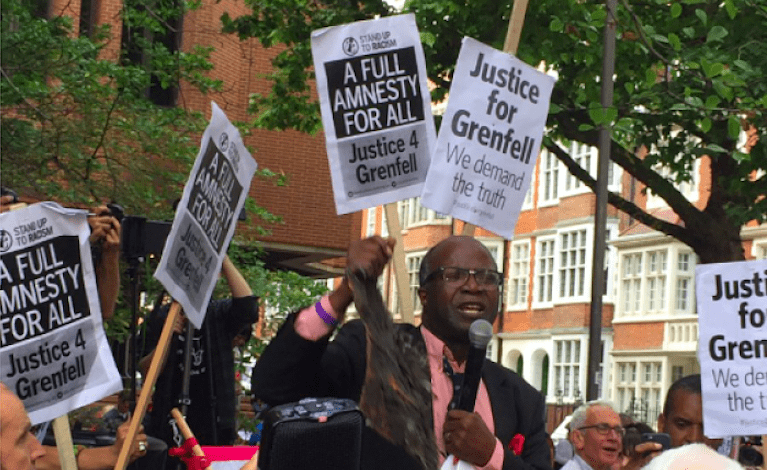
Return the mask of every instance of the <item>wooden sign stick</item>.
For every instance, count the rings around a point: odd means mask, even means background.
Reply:
[[[396,282],[396,287],[403,322],[414,324],[414,310],[411,296],[409,295],[409,280],[405,260],[404,243],[402,235],[396,203],[389,203],[384,205],[388,228],[390,236],[394,236],[396,243],[394,247],[393,259],[393,263]]]
[[[171,411],[171,415],[175,420],[185,440],[195,437],[181,413],[178,409],[174,407]],[[200,445],[196,443],[192,448],[193,452],[195,456],[203,457],[205,455]]]
[[[55,437],[57,451],[62,470],[77,470],[77,461],[74,452],[74,447],[68,418],[66,414],[54,419],[52,424]]]
[[[503,51],[512,54],[516,54],[518,47],[525,16],[529,0],[515,0],[514,3],[505,40]],[[468,236],[473,236],[476,228],[475,224],[465,223],[461,234]]]
[[[177,318],[180,314],[181,307],[179,303],[174,301],[171,306],[166,319],[146,377],[142,386],[141,393],[132,417],[127,435],[120,450],[115,470],[125,470],[128,461],[131,445],[137,434],[140,425],[145,415],[150,397],[160,373],[164,366],[173,332],[173,328]]]

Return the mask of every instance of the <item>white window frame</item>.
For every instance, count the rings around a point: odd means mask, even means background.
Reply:
[[[442,225],[449,224],[451,221],[449,216],[436,213],[436,212],[421,205],[421,201],[420,197],[413,197],[398,201],[398,213],[400,220],[401,229],[405,230],[412,227],[434,224]]]
[[[692,173],[692,181],[683,182],[682,184],[674,182],[671,178],[671,170],[667,166],[655,165],[652,169],[659,173],[664,178],[673,184],[688,201],[693,203],[698,201],[700,196],[699,192],[700,186],[700,168],[701,160],[697,159],[693,164]],[[668,207],[666,201],[653,193],[651,188],[647,188],[647,192],[646,209],[658,209]]]
[[[559,304],[588,302],[590,296],[593,242],[593,224],[567,227],[557,231],[555,247],[555,285],[560,287],[555,292],[554,302]],[[564,235],[568,236],[567,257],[563,258],[563,245]],[[572,295],[568,292],[569,280],[575,274],[574,285],[575,289]],[[578,234],[578,244],[574,249],[571,241],[574,234]],[[575,262],[571,265],[573,252],[575,250]],[[567,264],[562,262],[567,259]]]
[[[628,357],[614,360],[616,367],[622,372],[616,379],[616,405],[620,412],[631,411],[627,409],[633,398],[647,401],[650,408],[646,414],[647,419],[654,422],[657,416],[655,413],[661,411],[664,385],[662,378],[664,377],[666,363],[658,358],[641,356],[643,357]]]
[[[644,274],[644,281],[646,285],[644,298],[646,299],[645,310],[650,314],[663,312],[665,304],[667,306],[668,290],[667,286],[669,266],[668,249],[647,250],[644,255],[646,259]]]
[[[605,243],[606,251],[604,259],[605,282],[606,286],[603,298],[603,303],[614,303],[616,296],[616,280],[618,276],[615,270],[617,263],[617,250],[610,242],[619,236],[619,228],[617,220],[616,222],[607,222],[605,235],[606,239]]]
[[[571,158],[582,168],[588,172],[592,176],[596,175],[597,170],[598,152],[598,148],[574,141],[567,146]],[[591,189],[583,183],[568,171],[566,171],[564,179],[561,189],[561,196],[571,196],[591,192]],[[584,166],[584,159],[586,164]]]
[[[530,183],[527,191],[523,200],[521,208],[522,211],[532,210],[534,207],[534,199],[533,197],[536,186],[536,174],[534,170],[530,175]]]
[[[673,308],[675,313],[680,314],[691,314],[695,313],[695,287],[694,282],[696,259],[695,254],[689,250],[677,250],[676,257],[675,271],[676,273],[674,287],[674,301]],[[679,295],[683,288],[686,294],[683,301]]]
[[[366,217],[367,215],[366,224],[366,234],[368,237],[372,236],[376,234],[377,207],[371,207],[366,210]]]
[[[556,235],[540,236],[536,239],[535,244],[536,248],[533,260],[534,264],[533,271],[532,308],[548,308],[552,306],[556,297],[555,296],[556,256],[557,258],[556,241]],[[540,258],[543,252],[542,247],[545,244],[547,248],[545,261]],[[549,298],[541,299],[541,289],[547,292]],[[544,275],[547,280],[544,284],[541,280]],[[546,266],[546,272],[542,272],[541,267]]]
[[[411,297],[414,314],[418,314],[421,312],[422,308],[418,294],[418,290],[420,286],[419,273],[421,263],[427,251],[425,251],[406,253],[405,260],[406,267],[408,274],[408,279],[409,283],[408,288],[408,292]]]
[[[530,248],[531,244],[529,239],[514,242],[510,245],[508,283],[507,286],[507,310],[523,310],[527,308],[529,298],[530,286]]]
[[[543,148],[540,156],[538,186],[539,184],[537,206],[540,207],[552,206],[558,204],[559,200],[559,194],[560,176],[563,172],[558,159],[554,154]],[[547,181],[551,183],[548,191],[546,185]]]
[[[615,321],[635,321],[639,319],[656,320],[660,317],[665,317],[695,314],[695,288],[694,284],[696,256],[688,247],[677,243],[671,244],[653,245],[640,248],[618,250],[618,297],[615,310]],[[626,277],[627,257],[638,256],[642,261],[642,272]],[[634,303],[636,291],[627,292],[626,287],[627,280],[640,280],[640,288],[638,295],[640,302],[637,308]],[[679,258],[682,254],[687,258],[687,270],[680,269]],[[686,293],[686,303],[679,304],[678,295],[682,287]],[[652,257],[653,253],[657,256],[654,271]],[[652,279],[657,281],[654,293],[652,291]],[[627,301],[632,302],[630,311],[626,309]],[[664,270],[659,268],[664,263]],[[662,298],[658,297],[662,291]],[[677,306],[686,307],[681,309]]]
[[[389,229],[386,216],[386,211],[382,209],[381,214],[381,236],[384,237],[388,237],[389,235]]]
[[[577,390],[580,397],[584,397],[585,391],[582,387],[584,383],[585,365],[585,355],[587,351],[587,341],[581,337],[560,336],[553,338],[552,351],[550,358],[549,385],[549,395],[553,398],[558,398],[557,392],[562,391],[561,398],[568,403],[574,401]]]
[[[754,239],[752,243],[752,256],[756,259],[767,259],[767,236],[766,238]]]
[[[642,311],[642,307],[641,302],[643,298],[642,293],[642,281],[644,261],[643,252],[631,252],[622,254],[620,266],[620,297],[619,308],[622,315],[629,316],[639,315]]]
[[[503,249],[504,241],[497,239],[479,239],[480,242],[487,248],[491,255],[494,259],[497,268],[499,272],[503,272],[503,255],[504,257]]]

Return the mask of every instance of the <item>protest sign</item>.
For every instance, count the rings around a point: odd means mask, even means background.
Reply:
[[[530,67],[511,55],[498,51],[470,38],[464,38],[450,90],[448,106],[444,116],[422,195],[422,205],[443,214],[448,214],[472,224],[483,227],[508,239],[513,238],[514,230],[524,197],[530,185],[548,112],[550,98],[555,79]]]
[[[182,307],[186,315],[197,329],[201,327],[212,292],[220,273],[221,265],[234,232],[238,216],[244,205],[257,164],[245,147],[238,131],[229,121],[223,111],[213,101],[211,120],[202,137],[201,148],[186,185],[162,254],[162,258],[154,275],[163,285],[167,291]]]
[[[704,428],[707,436],[714,438],[738,435],[767,435],[767,260],[754,261],[698,265],[696,269],[696,288],[699,322],[699,340],[698,355],[701,368]]]
[[[66,209],[53,202],[44,202],[0,215],[0,380],[18,395],[23,402],[33,424],[50,420],[121,390],[122,384],[102,326],[101,312],[89,240],[90,231],[86,211]]]
[[[343,214],[419,195],[427,172],[436,133],[430,107],[430,96],[426,79],[425,62],[414,15],[410,14],[353,23],[314,31],[312,35],[312,50],[327,150],[337,212]]]

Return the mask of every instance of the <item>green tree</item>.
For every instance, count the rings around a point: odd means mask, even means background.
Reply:
[[[179,51],[155,39],[167,33],[169,21],[182,16],[185,7],[183,2],[151,2],[151,8],[139,0],[127,1],[122,10],[125,32],[119,60],[105,58],[104,51],[110,41],[120,41],[105,24],[77,34],[69,16],[46,17],[34,11],[35,2],[2,0],[2,79],[0,83],[2,98],[2,133],[1,138],[3,185],[14,188],[19,194],[71,203],[93,204],[111,200],[121,203],[128,213],[152,216],[167,216],[171,212],[167,202],[178,196],[197,151],[199,135],[206,125],[203,114],[177,106],[159,106],[150,99],[152,90],[173,90],[183,80],[203,92],[219,88],[221,84],[204,76],[212,66],[208,59],[211,49],[196,48],[189,52]]]
[[[616,14],[617,34],[614,107],[604,112],[599,102],[606,7],[602,3],[576,0],[542,0],[529,5],[517,56],[530,65],[542,64],[558,74],[544,143],[577,177],[593,188],[596,182],[557,142],[574,141],[597,146],[599,124],[613,123],[611,159],[666,202],[679,216],[683,224],[674,224],[655,217],[619,194],[609,194],[609,202],[643,223],[690,246],[704,263],[744,259],[740,230],[749,220],[767,221],[767,200],[763,197],[767,183],[767,121],[767,81],[763,79],[767,62],[767,0],[648,0],[641,2],[620,1]],[[237,33],[241,38],[256,37],[267,47],[279,45],[283,49],[274,61],[272,94],[254,98],[255,125],[271,128],[287,127],[315,131],[321,126],[317,107],[306,82],[314,78],[309,47],[310,30],[387,13],[389,7],[377,0],[354,2],[291,0],[270,1],[246,0],[254,14],[233,19],[224,16],[225,31]],[[437,0],[408,0],[404,10],[415,13],[425,51],[429,79],[436,85],[432,98],[439,101],[446,96],[462,38],[468,36],[502,49],[512,3],[487,0],[464,2]],[[700,208],[690,203],[678,189],[678,184],[690,180],[698,159],[710,157],[711,190],[706,203]],[[737,144],[744,131],[750,132],[750,150],[747,154]],[[638,158],[637,149],[645,149],[648,153]]]
[[[199,137],[207,124],[202,112],[175,105],[173,98],[182,82],[204,93],[222,88],[222,83],[205,76],[212,67],[209,57],[213,48],[198,47],[182,52],[170,34],[187,10],[196,7],[195,3],[172,0],[126,0],[121,11],[124,30],[118,38],[107,24],[76,33],[71,17],[45,15],[47,1],[0,0],[2,11],[0,38],[1,74],[0,150],[2,157],[2,184],[23,195],[59,201],[66,205],[103,203],[112,200],[124,206],[126,213],[167,220],[173,215],[170,202],[180,195],[199,147]],[[268,271],[259,257],[254,233],[238,233],[229,252],[263,303],[285,312],[310,302],[323,287],[294,273]],[[123,276],[123,291],[114,320],[106,326],[110,337],[120,340],[127,336],[132,312],[128,276]],[[147,258],[140,267],[140,290],[153,300],[161,290],[152,276],[157,262]],[[273,223],[281,221],[248,198],[246,203],[251,219]],[[111,41],[121,41],[120,56],[116,61],[103,54]],[[284,179],[262,167],[256,175],[285,185]]]

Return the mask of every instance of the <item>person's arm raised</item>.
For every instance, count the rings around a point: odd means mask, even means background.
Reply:
[[[241,273],[232,262],[228,255],[226,255],[222,263],[222,273],[230,287],[233,298],[239,298],[253,295],[252,289]]]
[[[374,236],[352,242],[347,253],[347,271],[355,272],[361,270],[371,277],[378,278],[392,256],[395,239]],[[327,319],[320,315],[315,304],[302,310],[296,318],[294,327],[296,332],[305,339],[316,340],[328,334],[333,330],[334,326],[328,323]],[[346,311],[353,300],[353,293],[348,281],[345,276],[340,285],[327,296],[318,302],[325,313],[338,323],[342,322]]]

